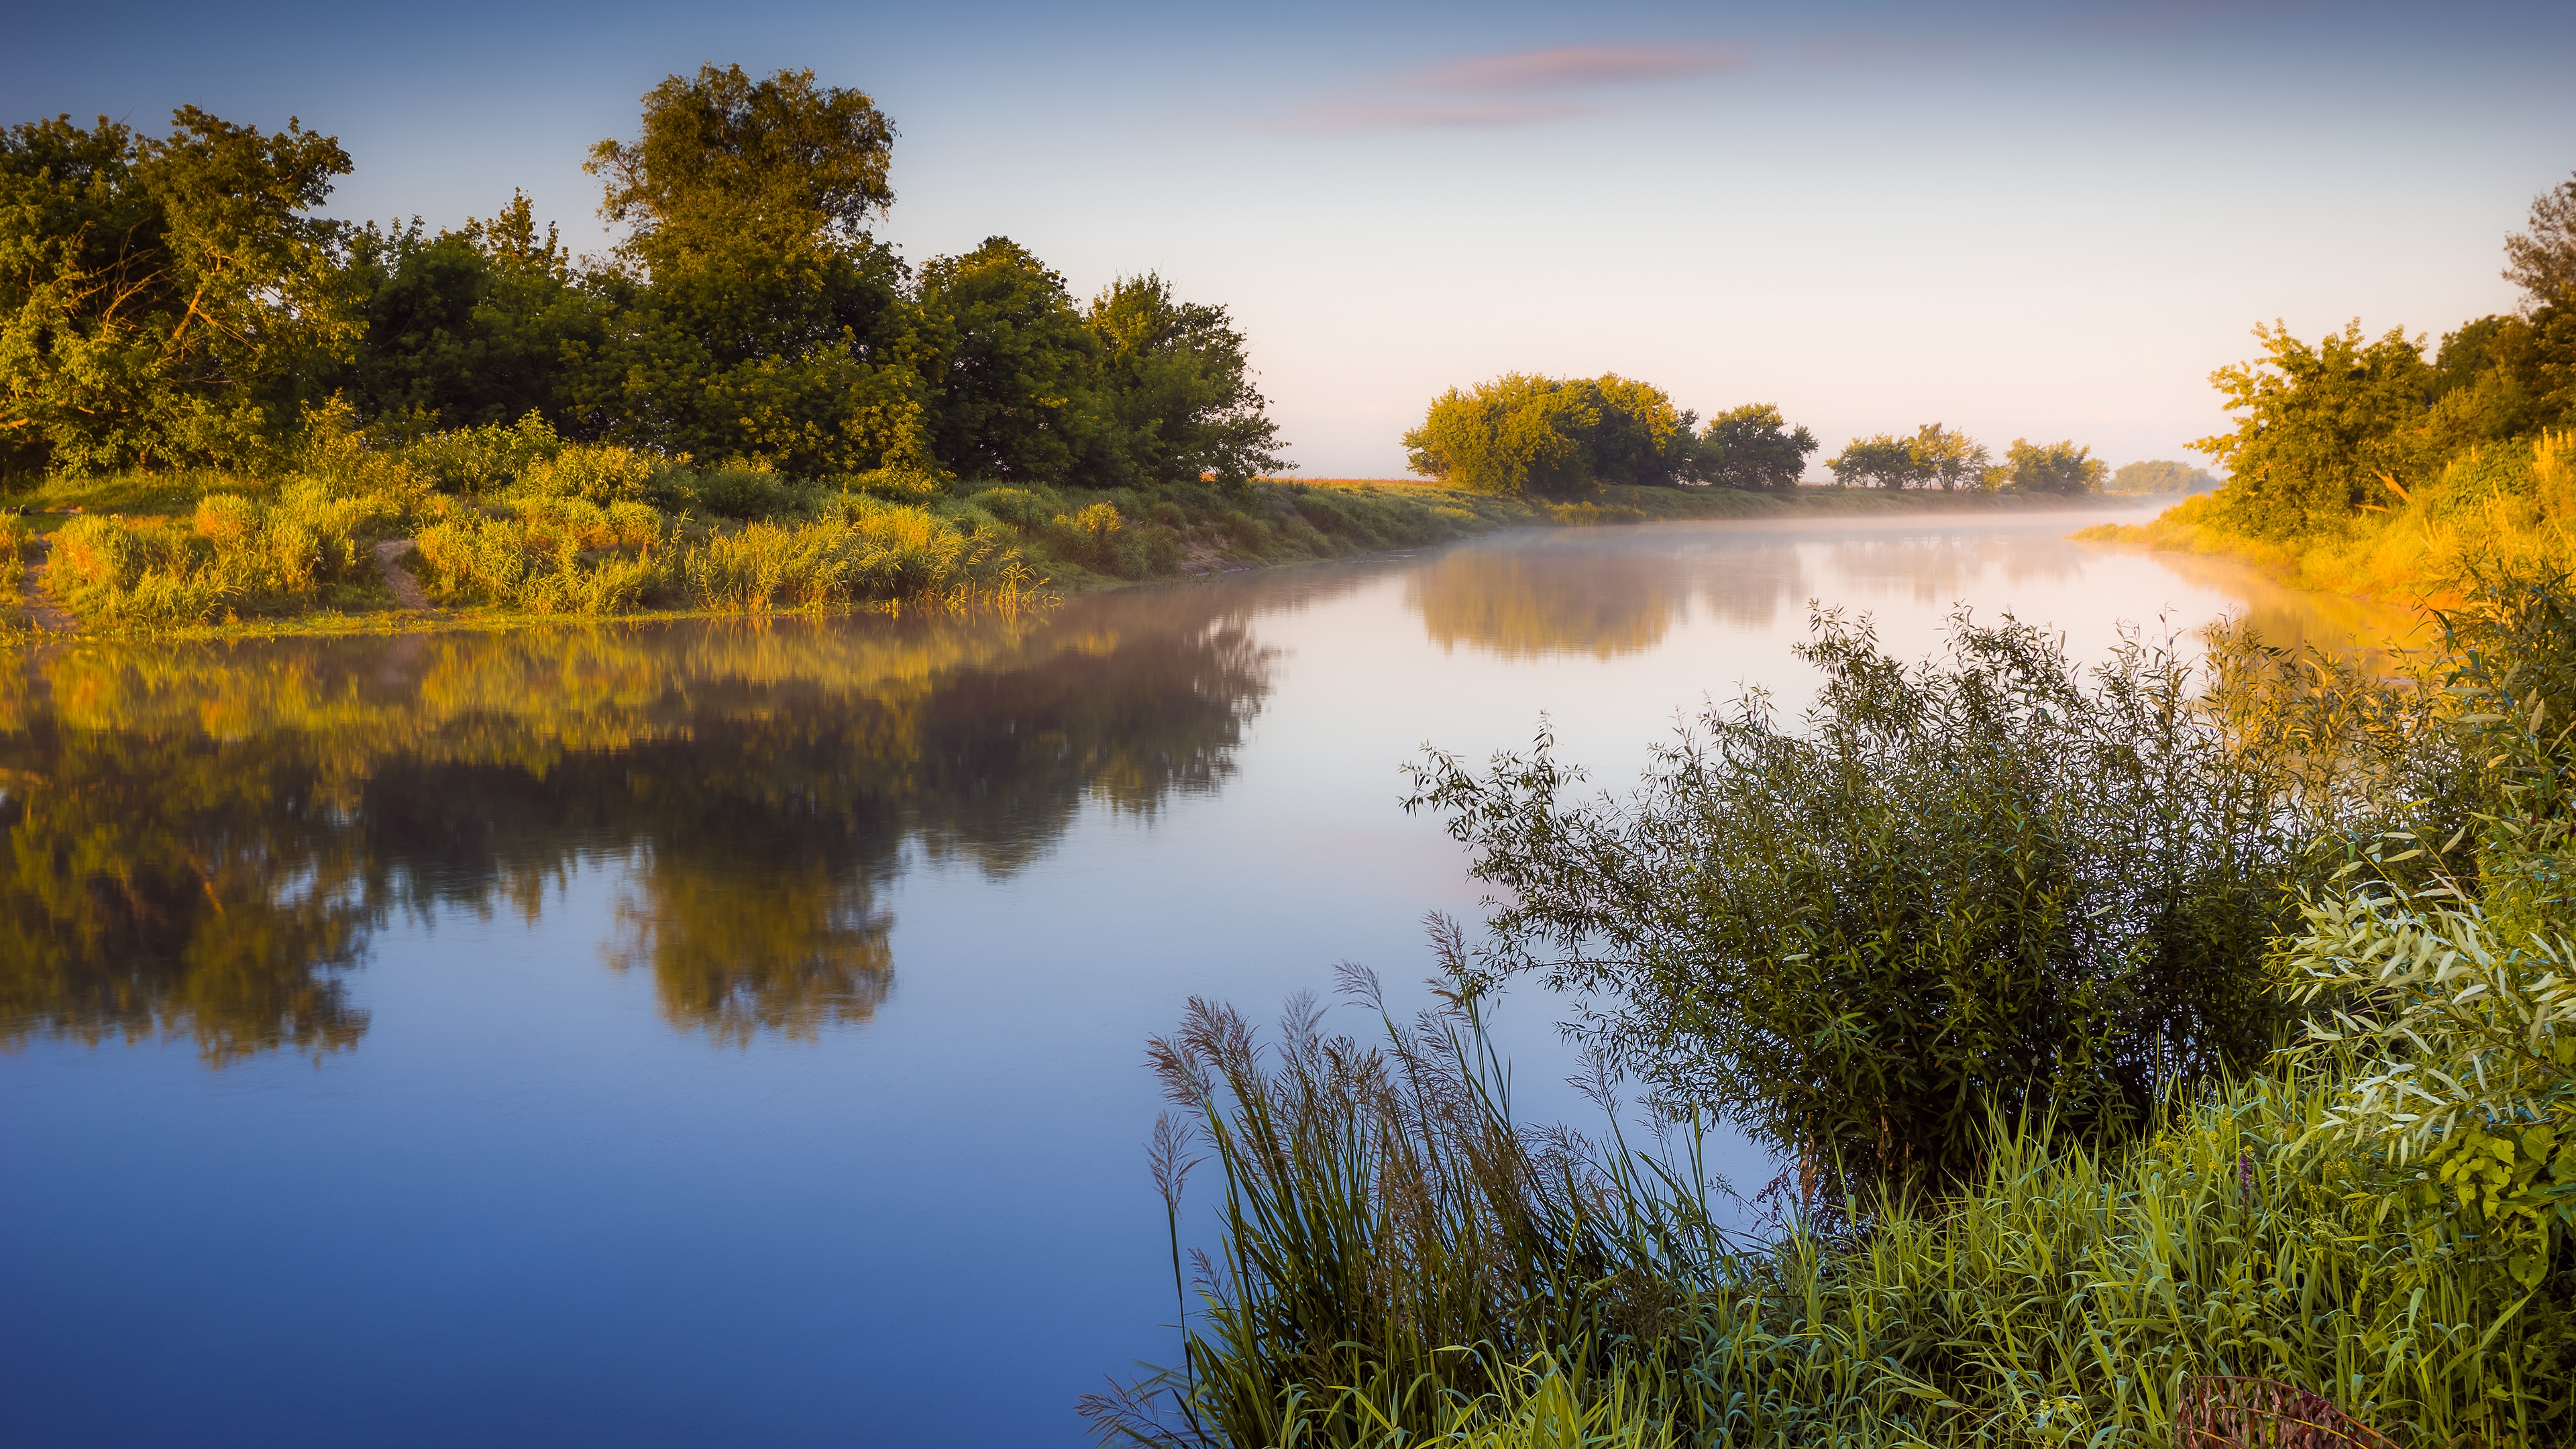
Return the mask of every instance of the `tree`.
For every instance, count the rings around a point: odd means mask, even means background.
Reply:
[[[195,461],[241,462],[297,417],[313,380],[355,340],[358,327],[340,268],[346,225],[311,216],[351,164],[334,138],[305,131],[296,119],[272,135],[187,106],[175,111],[169,136],[148,138],[104,117],[86,130],[60,115],[0,133],[0,449],[15,466],[83,471]]]
[[[2279,326],[2255,328],[2266,358],[2217,370],[2210,379],[2240,416],[2233,432],[2202,439],[2191,445],[2227,466],[2231,479],[2217,496],[2221,516],[2253,537],[2280,538],[2338,530],[2363,506],[2395,502],[2395,490],[2437,464],[2446,450],[2430,425],[2429,407],[2438,379],[2422,357],[2422,343],[2396,329],[2366,344],[2357,320],[2310,348]]]
[[[1910,440],[1888,434],[1853,439],[1840,454],[1826,462],[1838,485],[1899,489],[1917,485],[1929,477]]]
[[[2109,469],[2105,463],[2090,456],[2090,449],[2065,441],[2039,446],[2017,438],[2008,450],[2003,472],[2009,477],[2008,486],[2017,492],[2074,496],[2100,492]]]
[[[1070,472],[1081,449],[1098,432],[1088,375],[1097,340],[1075,308],[1060,276],[1008,237],[994,237],[964,256],[934,258],[922,270],[918,303],[924,324],[930,406],[929,438],[940,465],[961,476],[1022,480],[1060,480]]]
[[[1094,298],[1084,317],[1095,339],[1093,385],[1104,425],[1084,466],[1086,480],[1107,486],[1197,478],[1206,473],[1229,483],[1288,468],[1262,396],[1251,384],[1244,339],[1223,306],[1180,302],[1160,276],[1119,278]]]
[[[890,457],[922,459],[925,403],[904,267],[864,226],[893,201],[885,179],[895,129],[862,92],[816,85],[812,71],[783,71],[755,84],[737,67],[705,67],[690,81],[673,75],[645,96],[641,139],[598,143],[587,169],[605,178],[604,215],[634,227],[618,250],[619,270],[593,280],[617,320],[598,347],[572,346],[567,400],[585,432],[712,457],[762,456],[792,471],[815,474],[876,467]]]
[[[1817,442],[1806,428],[1788,429],[1778,407],[1767,404],[1749,404],[1712,417],[1700,433],[1700,475],[1709,483],[1747,490],[1784,491],[1794,487],[1803,472],[1807,455],[1817,450]]]
[[[2156,460],[2125,464],[2111,474],[2107,489],[2110,493],[2135,496],[2177,496],[2205,491],[2219,486],[2219,480],[2204,470],[2180,462]]]
[[[446,427],[497,425],[536,412],[560,424],[569,420],[559,389],[567,346],[598,347],[607,321],[594,295],[583,287],[553,225],[539,235],[529,198],[520,193],[492,222],[469,218],[463,229],[425,237],[417,218],[406,228],[367,227],[352,239],[350,263],[366,328],[363,343],[345,375],[346,390],[364,415],[429,415]]]
[[[1433,401],[1422,424],[1402,437],[1411,470],[1476,491],[1512,495],[1572,496],[1606,485],[1674,485],[1695,475],[1698,463],[1693,413],[1675,408],[1663,390],[1609,373],[1597,379],[1566,379],[1511,373],[1464,391],[1452,388]]]
[[[2535,305],[2576,303],[2576,176],[2535,198],[2529,214],[2529,231],[2508,236],[2505,245],[2508,263],[2502,275],[2526,291]]]
[[[1985,487],[1989,470],[1989,450],[1964,433],[1933,423],[1921,426],[1906,446],[1925,487],[1936,481],[1945,492],[1965,486]]]

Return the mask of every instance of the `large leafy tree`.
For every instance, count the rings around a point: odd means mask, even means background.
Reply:
[[[919,301],[930,402],[929,442],[941,466],[962,476],[1046,480],[1065,478],[1098,429],[1089,392],[1089,367],[1097,341],[1058,275],[1009,238],[993,237],[963,256],[933,258],[921,271]]]
[[[1244,338],[1222,306],[1181,302],[1157,274],[1117,279],[1093,299],[1085,316],[1097,344],[1093,357],[1095,395],[1101,423],[1084,470],[1087,480],[1112,486],[1211,476],[1235,483],[1285,467],[1275,424],[1265,416],[1266,401],[1252,385]]]
[[[1700,436],[1700,474],[1709,483],[1747,490],[1784,491],[1794,487],[1804,470],[1806,457],[1818,449],[1818,443],[1805,427],[1790,429],[1776,405],[1750,404],[1710,418]]]
[[[2101,492],[2109,472],[2107,464],[2091,456],[2090,449],[2065,440],[2054,444],[2034,444],[2018,438],[2007,451],[2007,462],[2002,470],[2013,490],[2025,493],[2077,496]]]
[[[190,106],[175,111],[169,135],[151,138],[104,117],[85,129],[63,115],[0,132],[0,448],[14,467],[76,471],[243,459],[296,416],[314,379],[355,340],[359,327],[340,264],[347,228],[311,215],[351,163],[334,138],[305,131],[294,118],[278,133],[230,123]]]
[[[366,414],[426,414],[446,426],[495,425],[535,411],[559,423],[568,421],[559,386],[567,345],[598,346],[607,322],[596,297],[583,287],[554,226],[538,232],[530,200],[519,194],[491,221],[470,218],[463,229],[426,237],[416,219],[409,227],[364,230],[353,239],[351,269],[360,291],[366,338],[345,379],[354,401]]]
[[[2536,305],[2576,303],[2576,175],[2535,199],[2530,212],[2529,231],[2508,236],[2505,246],[2508,264],[2502,275],[2527,291]]]
[[[1884,433],[1851,440],[1846,447],[1826,464],[1839,485],[1898,489],[1919,486],[1926,481],[1927,472],[1906,438]]]
[[[1513,372],[1466,390],[1452,389],[1433,401],[1422,425],[1403,435],[1411,469],[1480,492],[1563,496],[1589,492],[1605,484],[1654,485],[1679,483],[1697,476],[1699,458],[1695,413],[1675,408],[1663,390],[1612,374],[1596,379],[1560,379]]]
[[[2411,480],[2438,464],[2447,449],[2430,416],[2438,379],[2423,357],[2421,341],[2396,330],[2366,342],[2357,321],[2309,346],[2279,326],[2255,328],[2267,356],[2258,361],[2219,369],[2211,378],[2239,417],[2233,432],[2202,439],[2192,446],[2224,463],[2232,477],[2218,497],[2223,514],[2237,527],[2257,537],[2284,538],[2338,529],[2362,507],[2387,504]]]
[[[865,229],[893,200],[886,178],[895,128],[860,91],[817,85],[811,71],[783,71],[755,82],[738,67],[707,67],[688,80],[673,75],[644,97],[641,138],[599,142],[588,165],[605,182],[604,215],[633,228],[617,250],[618,267],[595,283],[617,320],[596,347],[573,345],[568,400],[585,430],[711,457],[760,455],[796,472],[821,473],[874,466],[890,456],[916,458],[922,445],[923,387],[911,355],[915,340],[902,263]]]

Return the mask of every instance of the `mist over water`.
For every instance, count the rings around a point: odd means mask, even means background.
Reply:
[[[1869,615],[1898,654],[1929,651],[1955,606],[2049,624],[2097,656],[2129,625],[2175,634],[2237,612],[2278,641],[2376,642],[2407,620],[2277,589],[2231,564],[2073,544],[2076,514],[1809,524],[1694,524],[1510,534],[1440,552],[1083,598],[1042,616],[737,622],[217,645],[72,645],[0,669],[0,814],[10,829],[0,974],[0,1396],[10,1444],[1081,1444],[1072,1399],[1135,1361],[1175,1358],[1166,1247],[1140,1147],[1158,1106],[1141,1050],[1194,993],[1232,998],[1260,1018],[1349,959],[1406,983],[1427,971],[1422,913],[1476,914],[1476,893],[1437,821],[1402,814],[1400,765],[1427,743],[1475,757],[1548,729],[1603,787],[1622,788],[1680,715],[1753,685],[1793,712],[1812,688],[1793,656],[1812,602]],[[1500,1023],[1523,1113],[1587,1121],[1541,993],[1507,996]],[[1764,1164],[1736,1144],[1717,1164],[1752,1188]]]

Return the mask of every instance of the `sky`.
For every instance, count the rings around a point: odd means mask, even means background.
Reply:
[[[597,139],[633,136],[644,90],[705,63],[813,69],[823,83],[862,89],[896,122],[895,205],[880,233],[915,263],[1004,234],[1032,248],[1084,298],[1120,275],[1155,270],[1187,297],[1231,308],[1292,457],[1308,477],[1400,475],[1403,433],[1437,393],[1509,371],[1642,377],[1703,413],[1768,401],[1825,443],[1939,421],[1989,442],[2076,440],[2113,463],[2172,457],[2227,423],[2208,373],[2255,355],[2254,324],[2440,333],[2519,300],[2497,272],[2534,196],[2576,172],[2576,4],[1772,4],[876,4],[192,5],[142,3],[11,17],[0,61],[0,124],[63,112],[160,128],[180,103],[268,127],[293,117],[341,139],[357,166],[331,199],[332,215],[456,225],[525,191],[580,251],[610,243],[581,160]]]

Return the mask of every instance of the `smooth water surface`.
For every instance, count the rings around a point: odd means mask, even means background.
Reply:
[[[1475,892],[1436,821],[1403,815],[1399,766],[1427,742],[1475,754],[1527,742],[1546,714],[1563,751],[1622,785],[1682,710],[1756,683],[1795,709],[1810,686],[1790,654],[1813,600],[1871,614],[1902,653],[1928,651],[1955,602],[2053,624],[2097,655],[2126,620],[2176,630],[2247,611],[2272,635],[2338,639],[2381,622],[2284,594],[2228,566],[2072,544],[2063,515],[1811,525],[1684,525],[1516,534],[1442,552],[1109,595],[1023,619],[884,618],[41,651],[0,676],[0,815],[10,826],[0,1027],[0,1441],[13,1445],[1078,1445],[1075,1396],[1176,1348],[1165,1232],[1140,1149],[1158,1107],[1141,1049],[1198,992],[1264,1015],[1347,959],[1418,980],[1426,910],[1474,914]],[[1503,1016],[1524,1112],[1576,1115],[1544,996],[1524,995]]]

